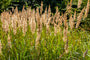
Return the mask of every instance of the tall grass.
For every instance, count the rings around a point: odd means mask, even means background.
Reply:
[[[80,23],[82,19],[86,18],[88,16],[86,16],[83,18],[85,11],[85,15],[88,14],[87,9],[89,8],[85,7],[87,8],[84,7],[80,13],[76,13],[78,12],[74,11],[73,10],[74,14],[71,13],[72,7],[72,0],[71,0],[69,4],[68,3],[66,12],[61,14],[58,10],[58,7],[56,7],[56,12],[55,14],[51,13],[51,9],[49,4],[49,8],[46,8],[44,13],[43,8],[43,2],[41,2],[41,7],[36,9],[37,10],[29,8],[26,10],[24,9],[24,5],[22,11],[18,11],[17,7],[11,11],[15,12],[13,13],[10,11],[5,11],[2,13],[1,13],[0,30],[1,35],[0,36],[0,60],[60,60],[67,59],[74,60],[72,59],[78,60],[78,59],[82,60],[84,59],[89,60],[90,58],[90,53],[89,55],[90,50],[89,45],[90,47],[90,32],[85,31],[80,29],[79,26]],[[87,7],[89,3],[89,0],[88,0]],[[74,21],[77,20],[76,22]],[[85,10],[86,8],[86,12]],[[71,17],[68,17],[69,16]]]

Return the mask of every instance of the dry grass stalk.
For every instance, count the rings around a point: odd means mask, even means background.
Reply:
[[[35,32],[36,27],[35,16],[35,10],[33,10],[32,13],[31,24],[31,26],[30,24],[32,34],[36,33]]]
[[[42,16],[43,6],[43,2],[41,0],[41,4],[40,13]]]
[[[72,30],[74,27],[74,20],[71,14],[69,21],[70,27]]]
[[[77,8],[80,8],[82,3],[82,0],[78,0],[78,4]]]
[[[76,28],[78,28],[80,23],[83,16],[83,15],[85,8],[86,7],[84,7],[81,12],[80,12],[78,17],[77,18]]]
[[[85,12],[84,19],[88,16],[89,10],[89,3],[90,1],[88,0],[87,5]]]

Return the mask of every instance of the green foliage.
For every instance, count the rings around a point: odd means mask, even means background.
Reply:
[[[12,0],[0,0],[0,11],[3,11],[4,8],[5,10],[8,6],[8,4],[9,6]]]

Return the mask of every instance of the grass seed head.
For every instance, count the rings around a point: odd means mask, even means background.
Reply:
[[[85,11],[84,19],[88,16],[89,10],[89,4],[90,6],[89,1],[90,0],[88,0],[87,5]]]
[[[83,16],[83,15],[85,8],[85,6],[79,14],[77,18],[76,28],[78,28],[80,23]]]
[[[78,4],[77,8],[80,8],[82,3],[82,0],[78,0]]]

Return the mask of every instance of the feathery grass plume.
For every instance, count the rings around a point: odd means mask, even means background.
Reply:
[[[63,17],[61,16],[60,16],[58,24],[61,26],[62,26]]]
[[[45,14],[44,12],[41,16],[42,18],[42,22],[44,25],[45,27]]]
[[[35,48],[37,49],[39,42],[41,34],[41,29],[40,18],[39,9],[37,7],[36,12],[37,10],[36,14],[37,26],[37,37],[35,43]]]
[[[53,19],[52,24],[54,24],[55,23],[56,15],[57,14],[53,15],[52,16]]]
[[[7,13],[7,20],[9,26],[10,24],[10,15],[8,11]]]
[[[18,27],[20,30],[22,25],[21,18],[21,12],[19,12],[18,17],[18,23],[17,21],[18,25]]]
[[[10,27],[11,27],[11,23],[12,17],[12,12],[10,10]],[[11,29],[11,28],[10,28],[10,29]]]
[[[59,19],[57,27],[58,32],[60,33],[61,32],[62,20],[62,16],[60,16]]]
[[[43,1],[41,1],[40,13],[42,16],[43,6]]]
[[[57,23],[57,21],[59,17],[58,12],[59,14],[58,10],[58,7],[56,7],[56,12],[53,18],[53,23]]]
[[[31,26],[30,24],[32,34],[36,33],[35,32],[36,27],[35,16],[35,10],[33,9],[32,13],[31,24]]]
[[[60,12],[58,11],[58,7],[56,7],[56,23],[58,23],[60,16]]]
[[[46,22],[46,31],[47,33],[50,32],[49,23],[50,25],[51,19],[51,9],[49,4],[48,13],[48,18]]]
[[[0,39],[0,54],[2,54],[2,44]]]
[[[80,12],[78,17],[77,18],[76,28],[78,28],[80,23],[83,16],[83,15],[85,8],[86,7],[84,7],[81,12]]]
[[[89,11],[89,0],[88,0],[86,9],[85,10],[84,20],[88,15]]]
[[[47,22],[48,17],[47,19],[47,6],[45,9],[45,26]]]
[[[48,19],[51,15],[51,9],[49,4],[48,13]]]
[[[29,20],[31,16],[31,7],[29,8],[27,8],[27,19]]]
[[[70,3],[68,3],[66,8],[66,12],[69,13],[71,12],[72,5],[71,7]]]
[[[17,5],[14,12],[16,16],[18,14],[18,10]]]
[[[67,20],[67,16],[65,12],[64,17],[64,27],[63,36],[63,40],[65,44],[64,49],[65,49],[65,53],[68,53],[68,41],[67,37],[68,27]]]
[[[74,21],[76,18],[76,10],[74,13]]]
[[[25,12],[25,6],[23,4],[22,12]]]
[[[77,8],[80,8],[82,3],[82,0],[78,0],[78,4]]]
[[[22,24],[23,28],[23,32],[25,36],[27,29],[27,20],[23,19],[23,26]]]
[[[10,16],[9,12],[5,12],[5,10],[2,14],[1,12],[1,18],[2,26],[3,30],[7,33],[9,30],[10,20]]]
[[[23,15],[22,20],[22,29],[25,36],[27,29],[27,21]]]
[[[22,30],[25,36],[27,29],[27,17],[26,12],[24,8],[24,5],[23,7],[22,11],[21,15],[22,13],[21,18],[22,26]]]
[[[9,27],[8,20],[9,22],[8,18],[8,14],[9,16],[8,12],[6,12],[3,14],[4,18],[3,21],[4,19],[3,24],[3,30],[7,33],[9,31]]]
[[[59,24],[55,27],[57,27],[57,32],[60,32],[61,28],[60,30],[60,27],[62,23],[61,19],[60,18],[60,12],[58,11],[58,7],[56,7],[56,11],[55,15],[56,19],[54,17],[56,24]]]
[[[47,18],[48,20],[47,15],[47,6],[45,9],[45,12],[42,16],[42,21],[44,25],[45,26],[47,22]]]
[[[70,6],[72,6],[72,0],[70,0]]]
[[[70,28],[73,29],[74,27],[74,20],[72,16],[72,13],[69,20]]]
[[[31,20],[32,16],[31,13],[32,15],[31,6],[27,11],[27,18],[29,23],[29,27],[31,24]]]
[[[14,34],[16,34],[17,28],[17,17],[14,13],[12,16],[12,20],[11,23],[12,21],[11,25],[13,29]]]
[[[47,33],[50,32],[50,27],[49,27],[52,17],[49,17],[47,22],[46,25]]]
[[[64,26],[67,31],[68,31],[68,27],[67,18],[67,13],[64,13],[63,22],[64,20]]]

